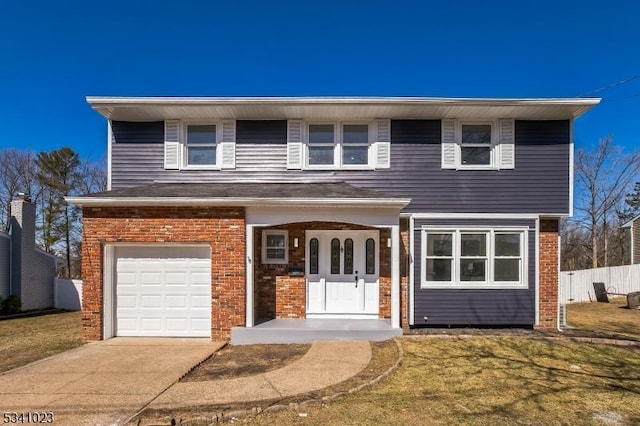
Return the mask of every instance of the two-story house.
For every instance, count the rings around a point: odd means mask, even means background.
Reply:
[[[83,337],[102,340],[113,336],[200,336],[248,343],[252,332],[263,331],[262,341],[286,341],[312,336],[337,336],[340,329],[356,330],[366,337],[396,335],[413,326],[521,326],[551,330],[558,327],[558,219],[572,214],[573,160],[572,121],[598,103],[598,99],[314,98],[121,98],[89,97],[90,105],[107,119],[108,177],[109,191],[67,199],[83,208]]]

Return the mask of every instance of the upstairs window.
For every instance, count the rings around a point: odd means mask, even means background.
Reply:
[[[369,161],[369,126],[365,124],[345,124],[342,128],[343,139],[342,154],[342,165],[367,165]]]
[[[236,132],[234,120],[200,121],[164,120],[164,168],[170,170],[192,169],[207,170],[235,169],[235,137]]]
[[[391,122],[388,118],[362,122],[306,122],[302,120],[288,120],[287,127],[287,169],[294,170],[314,169],[327,170],[345,169],[350,170],[366,170],[389,169],[391,165]]]
[[[186,163],[187,167],[192,166],[216,166],[216,160],[217,126],[213,124],[205,125],[186,125]]]
[[[442,120],[442,168],[447,169],[470,170],[492,170],[513,169],[515,165],[515,120],[505,119],[494,121],[483,121],[449,120]]]
[[[369,124],[345,123],[320,123],[308,125],[307,151],[307,167],[312,168],[332,169],[347,168],[374,168],[370,162],[370,150],[372,145]]]
[[[461,166],[492,166],[492,154],[493,146],[492,142],[493,128],[492,124],[461,124]]]
[[[308,164],[311,166],[322,166],[333,165],[335,161],[336,142],[334,124],[313,124],[309,125],[308,148]]]

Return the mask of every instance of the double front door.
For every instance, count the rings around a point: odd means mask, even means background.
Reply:
[[[378,231],[360,230],[362,231],[307,231],[306,240],[307,302],[307,317],[377,317],[379,308],[379,235]]]

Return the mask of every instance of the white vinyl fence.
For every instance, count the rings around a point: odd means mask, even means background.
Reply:
[[[561,304],[575,302],[587,302],[596,300],[593,286],[593,282],[603,282],[608,293],[619,293],[626,294],[631,292],[640,291],[640,264],[634,265],[629,265],[574,271],[564,271],[560,273],[560,279],[559,300]]]
[[[81,310],[82,298],[82,280],[76,280],[60,278],[56,278],[54,285],[54,306],[59,309],[74,310]]]

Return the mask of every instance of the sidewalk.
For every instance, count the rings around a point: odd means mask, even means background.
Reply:
[[[209,406],[237,402],[247,402],[281,398],[306,393],[328,387],[353,377],[367,366],[372,356],[371,347],[369,341],[316,341],[303,357],[280,369],[252,376],[233,379],[196,382],[180,382],[176,383],[150,403],[147,408],[157,410],[197,409],[198,406]]]

